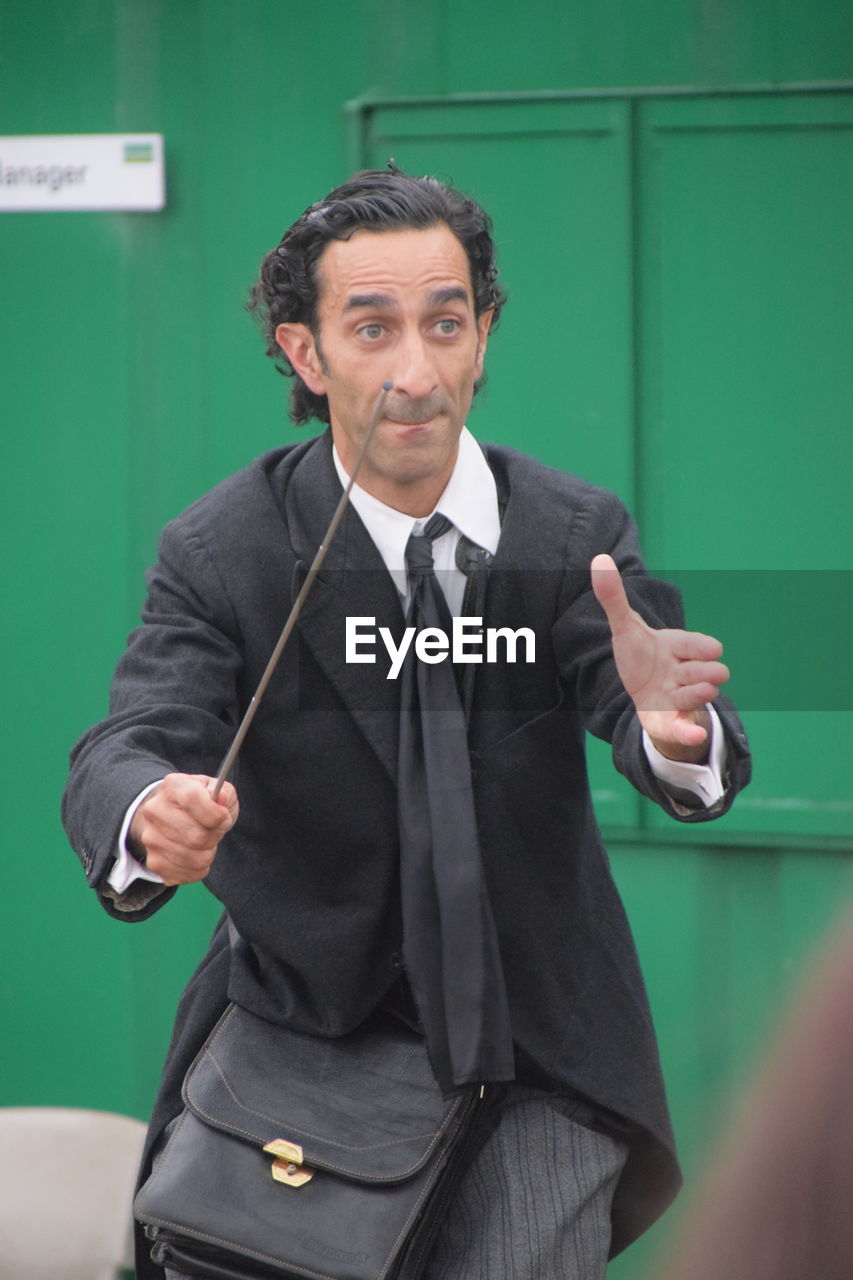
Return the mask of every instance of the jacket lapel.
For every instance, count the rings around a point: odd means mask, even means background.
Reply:
[[[396,786],[400,684],[387,678],[390,662],[384,645],[377,634],[380,626],[388,627],[398,645],[405,626],[398,593],[374,543],[354,508],[348,504],[300,615],[298,626],[299,633],[352,715]],[[328,431],[301,458],[287,487],[284,513],[297,563],[293,583],[293,599],[303,584],[342,492],[331,453],[331,436]],[[347,662],[347,618],[374,619],[362,626],[363,633],[374,632],[375,645],[361,644],[360,653],[374,656],[375,662]]]

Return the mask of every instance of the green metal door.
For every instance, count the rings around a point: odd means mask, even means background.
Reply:
[[[679,827],[622,785],[599,744],[591,743],[596,802],[641,952],[658,1026],[678,1135],[688,1173],[700,1165],[723,1101],[796,978],[803,956],[853,885],[853,776],[848,745],[853,731],[853,689],[847,657],[853,638],[853,443],[853,264],[853,98],[843,93],[532,96],[528,99],[358,105],[360,162],[437,173],[477,196],[492,214],[510,301],[490,350],[489,389],[471,418],[475,434],[505,441],[620,492],[639,519],[648,564],[683,587],[690,625],[721,636],[756,754],[755,781],[725,820],[710,827]],[[642,1276],[662,1236],[658,1231],[613,1268],[615,1277]]]

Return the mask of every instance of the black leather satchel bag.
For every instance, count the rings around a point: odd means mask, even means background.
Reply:
[[[414,1280],[420,1276],[440,1221],[489,1110],[478,1091],[449,1101],[441,1096],[430,1070],[422,1038],[391,1016],[379,1013],[355,1032],[339,1039],[323,1039],[290,1031],[231,1004],[206,1043],[184,1081],[185,1110],[173,1125],[148,1181],[138,1193],[133,1211],[153,1242],[152,1259],[188,1275],[237,1280],[308,1277],[312,1280]]]

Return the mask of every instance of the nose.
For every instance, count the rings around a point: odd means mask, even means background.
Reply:
[[[430,395],[438,386],[438,379],[432,353],[420,333],[407,333],[400,338],[395,354],[394,375],[394,386],[396,391],[413,399],[422,399]]]

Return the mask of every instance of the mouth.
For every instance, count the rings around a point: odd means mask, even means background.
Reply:
[[[429,426],[434,420],[435,415],[427,418],[412,419],[408,418],[402,419],[390,417],[386,419],[394,426],[397,427],[414,429]]]

